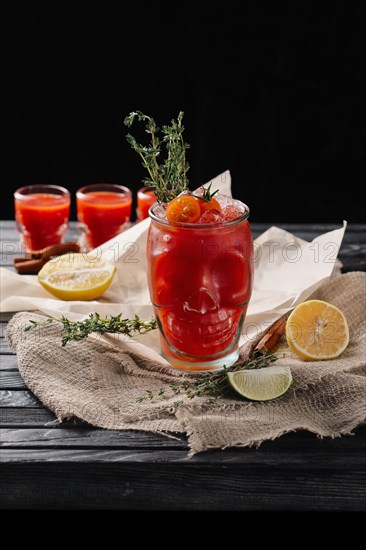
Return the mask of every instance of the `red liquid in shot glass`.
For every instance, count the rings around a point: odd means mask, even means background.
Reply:
[[[138,190],[137,197],[137,221],[141,221],[147,218],[150,207],[157,201],[156,196],[154,192],[153,187],[144,187]]]
[[[94,190],[96,191],[77,192],[77,211],[78,221],[83,225],[83,229],[88,247],[93,248],[97,247],[116,236],[128,226],[130,219],[132,203],[132,199],[130,191],[123,193],[116,192],[108,190]]]
[[[68,224],[70,208],[70,196],[66,190],[64,194],[42,193],[22,193],[22,188],[15,193],[15,215],[19,231],[22,235],[22,240],[27,251],[34,251],[39,250],[47,246],[61,243]]]

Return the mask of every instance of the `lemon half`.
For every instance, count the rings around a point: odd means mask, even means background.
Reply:
[[[51,260],[46,263],[38,273],[38,279],[40,283],[45,289],[58,298],[69,301],[71,300],[82,301],[93,300],[101,296],[109,287],[112,281],[116,268],[113,264],[99,258],[91,258],[81,253],[68,253]]]
[[[342,311],[332,304],[319,300],[309,300],[297,305],[287,320],[286,327],[286,336],[289,347],[295,354],[305,361],[324,360],[332,359],[338,357],[345,349],[349,342],[349,330],[347,321]]]

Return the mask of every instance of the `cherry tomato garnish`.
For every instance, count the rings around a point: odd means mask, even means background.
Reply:
[[[215,209],[221,212],[221,207],[219,203],[215,198],[211,198],[209,201],[205,201],[201,199],[198,200],[202,214],[207,211]]]
[[[201,201],[189,195],[183,195],[177,197],[170,202],[167,207],[166,212],[167,219],[170,221],[179,222],[190,223],[194,223],[198,222],[201,214],[200,203]]]

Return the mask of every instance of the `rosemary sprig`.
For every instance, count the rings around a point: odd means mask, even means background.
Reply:
[[[145,130],[150,136],[150,144],[146,145],[141,144],[129,133],[126,137],[128,142],[134,150],[138,153],[142,160],[142,164],[148,173],[148,177],[143,180],[144,185],[154,186],[157,199],[160,202],[166,203],[172,200],[188,187],[187,173],[189,169],[189,165],[186,159],[186,152],[189,146],[183,139],[184,126],[182,124],[184,113],[180,112],[178,115],[177,120],[173,119],[170,126],[165,124],[161,129],[157,127],[155,120],[151,117],[139,111],[133,111],[125,118],[124,123],[129,129],[136,119],[141,122],[145,123]],[[158,136],[161,131],[162,139]]]
[[[26,326],[24,330],[27,331],[41,325],[49,324],[54,321],[61,322],[63,326],[62,347],[72,340],[79,341],[87,337],[93,333],[116,333],[125,335],[131,337],[135,334],[144,334],[157,328],[156,318],[152,318],[151,321],[144,321],[137,315],[132,319],[128,319],[122,318],[122,314],[114,316],[102,317],[97,313],[91,313],[87,319],[80,321],[71,321],[63,316],[59,319],[49,317],[44,321],[38,322],[30,319],[30,324]]]
[[[202,396],[207,396],[209,405],[215,402],[220,398],[228,394],[231,390],[227,377],[227,373],[240,370],[249,369],[260,369],[268,366],[277,360],[280,356],[274,353],[269,353],[264,356],[260,354],[254,354],[244,363],[233,365],[232,367],[226,368],[216,373],[209,372],[200,374],[194,379],[187,379],[171,384],[168,390],[161,388],[156,392],[148,390],[136,400],[140,403],[145,401],[154,399],[154,397],[165,395],[168,391],[170,396],[178,396],[182,398],[174,402],[174,406],[177,407],[184,402],[184,399],[191,399]]]

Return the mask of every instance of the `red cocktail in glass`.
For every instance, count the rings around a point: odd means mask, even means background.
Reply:
[[[77,216],[80,223],[80,228],[84,233],[86,244],[88,248],[94,248],[99,246],[111,239],[130,226],[130,221],[132,202],[132,195],[130,189],[119,185],[111,184],[93,184],[79,189],[76,194],[77,204]]]
[[[39,250],[47,246],[61,243],[68,226],[70,207],[70,195],[67,189],[58,186],[50,185],[31,185],[20,188],[14,193],[15,207],[15,214],[17,225],[17,229],[21,233],[25,248],[28,252]]]
[[[148,264],[148,279],[151,299],[160,330],[162,353],[174,367],[189,370],[215,370],[232,364],[238,359],[238,343],[252,289],[253,265],[253,242],[248,220],[249,210],[244,204],[241,215],[235,219],[216,223],[186,223],[172,222],[159,217],[159,205],[155,205],[150,210],[151,223],[149,231],[147,248]]]
[[[156,201],[156,197],[154,191],[155,188],[152,186],[146,186],[139,189],[137,193],[137,208],[136,212],[137,216],[137,221],[140,221],[148,217],[148,213],[150,208]]]

